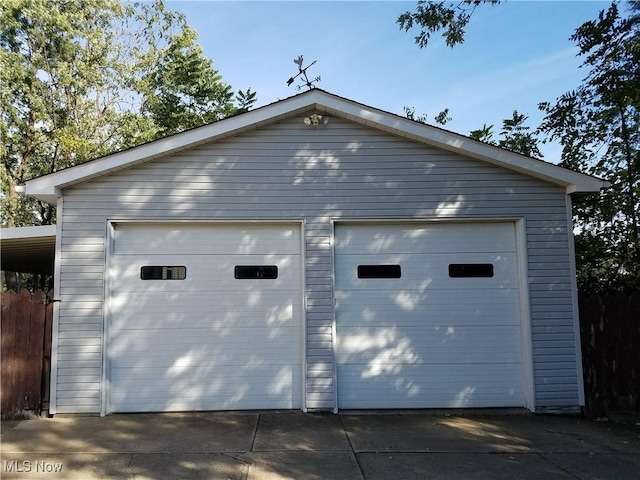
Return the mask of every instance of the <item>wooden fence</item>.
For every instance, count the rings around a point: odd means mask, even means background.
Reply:
[[[2,293],[1,302],[1,354],[0,362],[1,384],[1,415],[3,419],[22,417],[30,412],[37,415],[41,413],[44,404],[48,403],[51,350],[52,315],[52,304],[48,302],[46,294],[40,290],[32,293],[24,289],[20,294],[12,291]]]
[[[589,414],[596,417],[607,416],[612,412],[633,412],[640,413],[640,294],[631,295],[619,294],[607,296],[589,296],[581,294],[579,300],[582,355],[585,385],[586,406]]]

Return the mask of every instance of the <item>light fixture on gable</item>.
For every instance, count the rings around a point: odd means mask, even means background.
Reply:
[[[327,116],[323,116],[318,114],[313,114],[308,117],[304,117],[304,123],[309,126],[327,125],[329,123],[329,119]]]

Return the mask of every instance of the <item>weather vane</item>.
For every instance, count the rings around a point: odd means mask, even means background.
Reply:
[[[298,59],[294,59],[294,63],[298,66],[299,73],[292,77],[287,80],[287,85],[290,86],[292,85],[297,77],[302,76],[303,84],[295,86],[299,91],[306,86],[310,90],[314,88],[313,84],[319,82],[321,79],[320,75],[310,81],[307,75],[307,70],[317,62],[315,60],[305,68],[302,67],[303,63],[303,55],[299,55]]]

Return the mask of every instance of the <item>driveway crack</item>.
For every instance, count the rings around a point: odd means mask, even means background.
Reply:
[[[133,480],[136,478],[136,475],[132,465],[133,465],[135,455],[136,454],[132,453],[128,463],[127,466],[128,471],[129,469],[130,474],[130,478]]]
[[[233,454],[224,452],[220,452],[220,454],[224,456],[238,461],[247,465],[251,465],[253,463],[252,462],[241,457],[246,454],[242,453],[238,454]]]
[[[364,480],[364,473],[358,457],[358,454],[356,453],[350,437],[346,428],[344,424],[342,415],[339,415],[341,425],[344,433],[348,441],[350,448],[351,452],[353,455],[361,477]]]
[[[235,454],[223,452],[221,452],[221,455],[230,458],[239,462],[242,464],[241,469],[241,480],[245,480],[249,478],[250,470],[253,465],[253,461],[242,458],[243,455],[247,455],[247,452]]]
[[[258,415],[254,431],[252,442],[250,448],[249,452],[253,452],[258,430],[261,417],[261,416],[259,413]]]
[[[547,462],[554,466],[556,468],[562,471],[573,478],[580,480],[582,480],[582,477],[578,476],[551,459],[546,456],[542,452],[536,451],[535,453],[542,459]]]

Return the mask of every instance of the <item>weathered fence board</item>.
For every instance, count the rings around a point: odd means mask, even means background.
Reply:
[[[46,294],[41,291],[31,292],[24,290],[18,294],[13,291],[2,293],[2,315],[0,331],[1,341],[0,363],[1,383],[1,418],[12,418],[22,416],[27,410],[39,415],[42,407],[42,402],[48,400],[42,396],[48,393],[48,382],[51,348],[52,305],[48,304]]]
[[[640,412],[640,294],[631,295],[619,294],[607,296],[588,296],[581,294],[579,300],[581,336],[586,402],[589,413],[594,416],[608,416],[611,412],[626,411]]]

